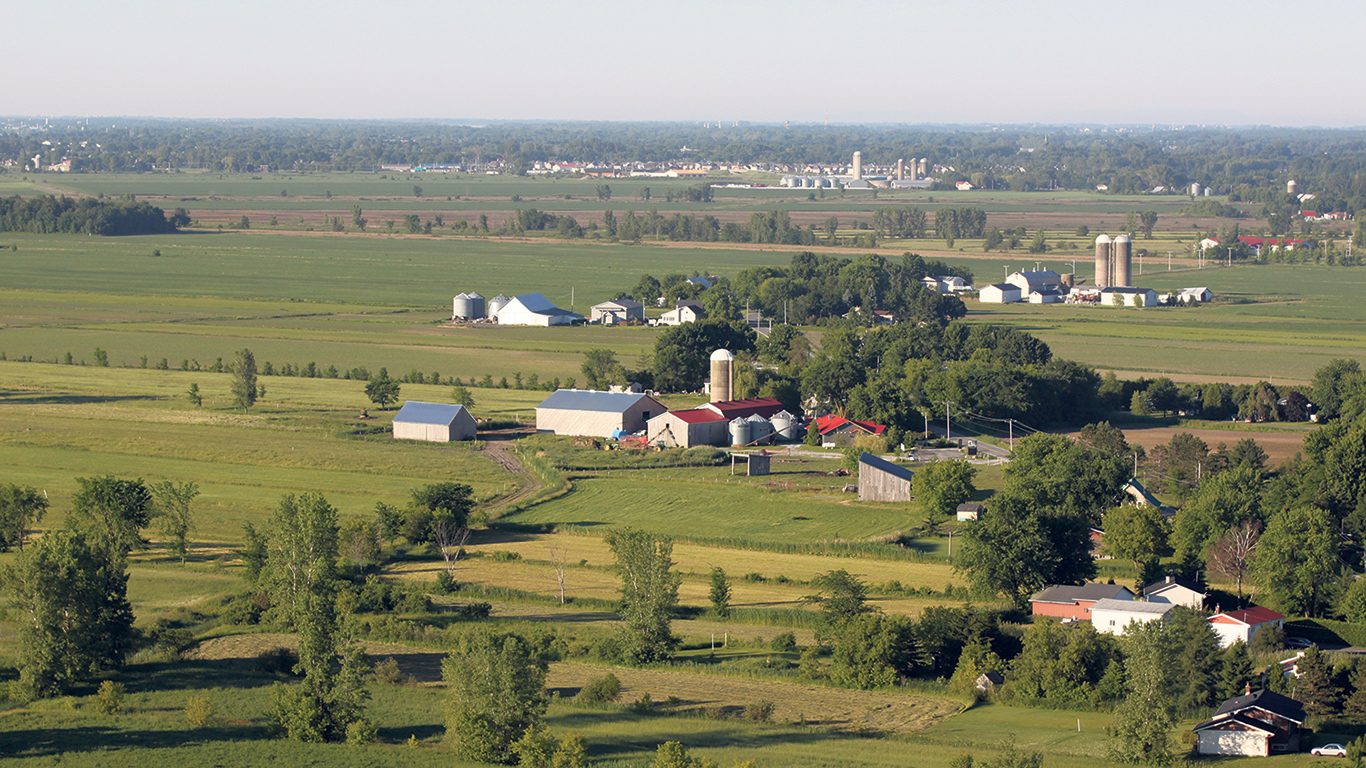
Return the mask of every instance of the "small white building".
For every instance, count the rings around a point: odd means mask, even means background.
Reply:
[[[397,439],[408,439],[441,442],[472,440],[476,437],[477,427],[475,419],[461,404],[440,404],[415,401],[406,401],[392,422],[393,437]]]
[[[1212,292],[1206,287],[1181,288],[1176,295],[1176,300],[1182,303],[1204,303],[1212,300]]]
[[[1100,306],[1115,306],[1118,298],[1118,306],[1133,307],[1145,307],[1158,306],[1158,296],[1155,290],[1150,289],[1131,287],[1107,287],[1101,292]]]
[[[1096,601],[1090,608],[1091,621],[1097,632],[1119,635],[1125,634],[1128,626],[1134,623],[1144,623],[1163,620],[1167,614],[1177,606],[1173,604],[1111,599],[1107,598]]]
[[[1217,613],[1206,620],[1219,635],[1221,647],[1228,647],[1240,642],[1250,643],[1258,631],[1264,627],[1283,627],[1284,616],[1272,610],[1259,606],[1253,606],[1249,608]]]
[[[1028,301],[1032,304],[1049,304],[1062,303],[1066,297],[1064,293],[1055,289],[1046,288],[1031,291],[1028,295]]]
[[[593,305],[590,310],[590,321],[594,323],[609,324],[615,324],[635,321],[644,322],[644,310],[642,304],[630,299],[618,299]]]
[[[979,300],[983,303],[1013,303],[1021,301],[1022,293],[1020,287],[1007,283],[990,284],[981,288],[979,292]]]
[[[1199,610],[1203,609],[1206,593],[1197,583],[1181,577],[1168,576],[1163,579],[1149,584],[1143,587],[1142,594],[1145,600],[1155,603],[1167,603],[1189,607]]]
[[[700,303],[691,301],[679,301],[675,308],[661,315],[658,321],[659,325],[674,326],[697,321],[705,318],[705,312]]]
[[[532,293],[514,297],[505,305],[497,310],[495,317],[500,325],[518,325],[541,326],[567,325],[583,319],[580,315],[558,308],[540,293]]]
[[[956,519],[960,522],[975,521],[979,520],[986,510],[984,504],[973,502],[966,502],[958,505],[956,509]]]

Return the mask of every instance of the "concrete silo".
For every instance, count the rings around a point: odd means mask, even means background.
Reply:
[[[1288,195],[1296,195],[1298,187],[1296,180],[1291,180],[1287,182],[1287,191],[1286,189]]]
[[[1193,182],[1190,186],[1189,195],[1196,197],[1201,196],[1203,189],[1201,184],[1197,182]]]
[[[918,165],[919,165],[918,172],[920,178],[928,178],[930,171],[928,158],[920,158]]]
[[[862,160],[861,151],[854,151],[852,159],[852,169],[851,173],[854,179],[858,180],[863,178],[862,171]]]
[[[710,402],[720,402],[732,400],[733,373],[734,357],[727,349],[718,349],[711,354],[710,361],[711,380],[710,391]]]
[[[1113,278],[1115,287],[1129,287],[1131,275],[1131,244],[1129,236],[1121,234],[1115,238],[1113,246]]]
[[[904,180],[905,176],[905,163],[904,159],[898,159],[897,162],[895,176],[896,180]]]
[[[1108,235],[1102,234],[1095,239],[1095,274],[1094,285],[1098,287],[1109,287],[1111,278],[1110,271],[1110,253],[1111,239]]]

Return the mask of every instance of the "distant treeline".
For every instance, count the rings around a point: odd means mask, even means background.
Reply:
[[[162,209],[141,201],[125,198],[114,200],[44,196],[25,198],[17,195],[0,199],[0,231],[45,234],[140,235],[170,233],[190,223],[189,213],[179,208],[169,219]]]

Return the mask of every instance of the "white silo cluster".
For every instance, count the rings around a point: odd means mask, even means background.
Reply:
[[[1112,240],[1108,235],[1102,234],[1095,240],[1095,285],[1099,287],[1130,287],[1132,255],[1131,241],[1127,235],[1121,234]]]
[[[486,305],[485,298],[477,292],[457,294],[453,300],[452,320],[477,320],[486,317]]]

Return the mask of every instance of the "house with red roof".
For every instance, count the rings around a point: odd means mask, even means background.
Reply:
[[[1221,646],[1228,647],[1240,641],[1249,643],[1258,631],[1264,627],[1283,627],[1285,616],[1265,607],[1253,606],[1226,612],[1217,612],[1207,620],[1220,637]]]
[[[815,418],[812,422],[811,428],[816,430],[821,436],[821,443],[823,447],[846,447],[852,445],[855,438],[860,435],[867,434],[882,436],[886,431],[886,426],[864,421],[853,421],[843,417],[832,414]]]

